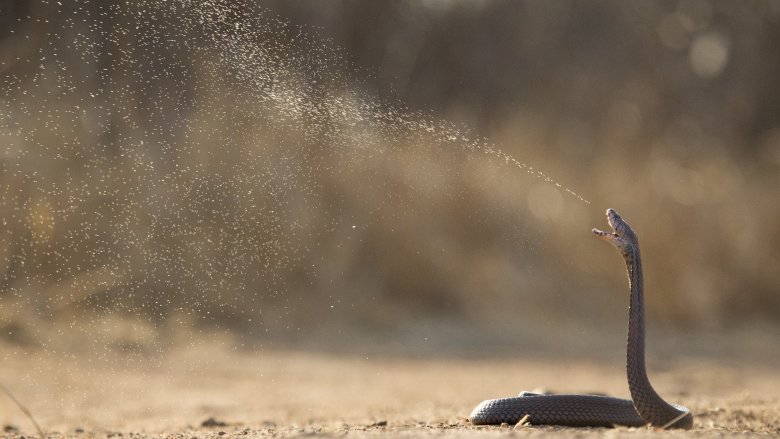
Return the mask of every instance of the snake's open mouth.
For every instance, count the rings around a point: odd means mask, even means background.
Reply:
[[[608,232],[595,228],[591,229],[593,233],[602,238],[607,240],[620,236],[616,233],[618,223],[622,220],[615,210],[610,208],[606,212],[608,223],[613,230],[612,232]]]

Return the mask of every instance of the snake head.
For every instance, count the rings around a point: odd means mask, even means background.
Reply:
[[[606,232],[595,228],[591,231],[599,237],[613,244],[621,253],[625,254],[631,249],[638,247],[638,240],[635,233],[628,224],[620,216],[614,209],[609,208],[606,212],[607,220],[614,232]]]

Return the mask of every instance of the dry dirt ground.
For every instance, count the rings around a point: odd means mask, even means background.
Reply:
[[[689,432],[618,428],[571,429],[552,427],[505,426],[479,427],[470,425],[465,417],[480,400],[540,388],[561,392],[599,392],[626,396],[627,390],[621,362],[603,359],[541,356],[521,358],[488,359],[453,355],[435,358],[420,356],[384,356],[285,350],[238,351],[219,345],[199,344],[161,354],[74,354],[2,345],[5,360],[0,365],[0,380],[30,411],[50,437],[130,439],[152,437],[192,438],[315,437],[538,437],[544,435],[569,438],[610,437],[779,437],[780,429],[780,373],[774,361],[727,358],[720,362],[704,357],[681,357],[663,366],[650,363],[651,378],[658,391],[669,400],[688,406],[695,415],[695,428]],[[8,438],[37,437],[32,424],[6,395],[0,394],[0,434]]]

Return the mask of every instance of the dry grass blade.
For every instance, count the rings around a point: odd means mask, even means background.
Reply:
[[[42,439],[46,437],[41,427],[34,418],[29,410],[22,404],[17,399],[10,391],[7,387],[0,383],[0,388],[17,406],[29,419],[35,427],[38,433]]]
[[[686,410],[678,416],[668,422],[661,427],[661,431],[669,428],[673,425],[678,421],[690,413],[690,410]]]
[[[526,427],[530,426],[529,417],[528,413],[526,415],[519,420],[512,429],[516,430],[523,429]]]

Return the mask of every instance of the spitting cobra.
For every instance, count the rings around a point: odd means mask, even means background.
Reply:
[[[572,394],[545,395],[527,392],[523,392],[517,397],[495,399],[483,401],[470,414],[469,419],[474,424],[515,424],[527,416],[526,421],[531,424],[546,424],[570,426],[640,426],[651,425],[656,427],[690,429],[693,423],[693,416],[687,408],[664,401],[651,386],[645,369],[645,330],[642,268],[637,236],[628,224],[611,208],[606,213],[608,222],[612,229],[612,233],[593,229],[594,234],[614,245],[624,258],[628,275],[630,294],[626,368],[631,400],[605,396]]]

